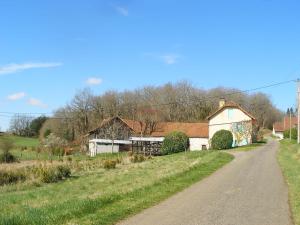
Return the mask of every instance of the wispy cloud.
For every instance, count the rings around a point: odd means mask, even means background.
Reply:
[[[129,14],[129,10],[126,8],[122,6],[115,5],[113,6],[118,13],[124,16],[128,16]]]
[[[2,66],[0,66],[0,75],[7,74],[15,73],[30,69],[39,68],[44,68],[57,67],[62,65],[62,63],[53,62],[47,63],[24,63],[20,64],[14,63]]]
[[[145,56],[150,57],[157,60],[161,61],[166,64],[169,65],[175,64],[178,63],[180,58],[182,58],[183,57],[179,54],[175,53],[167,53],[163,54],[153,53],[148,53],[144,54]]]
[[[46,108],[49,107],[40,100],[35,98],[31,98],[28,100],[28,104],[34,106],[40,107],[42,108]]]
[[[165,63],[170,65],[173,64],[177,63],[179,59],[181,56],[178,54],[163,54],[165,55],[161,55],[160,57],[163,61]]]
[[[25,92],[17,92],[19,93],[15,93],[8,96],[7,99],[11,101],[15,101],[23,98],[26,96]]]
[[[91,85],[98,85],[102,83],[102,79],[100,78],[95,77],[91,77],[86,80],[86,84]]]

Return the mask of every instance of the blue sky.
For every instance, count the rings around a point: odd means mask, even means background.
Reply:
[[[117,90],[132,89],[146,85],[156,85],[183,80],[187,80],[199,87],[207,89],[218,86],[233,87],[241,89],[248,89],[272,83],[300,77],[300,25],[300,3],[296,1],[274,1],[270,0],[258,1],[207,1],[191,0],[187,1],[155,0],[125,0],[121,1],[105,0],[85,0],[71,1],[45,0],[41,1],[33,0],[0,0],[0,112],[50,112],[70,101],[77,90],[87,87],[91,88],[96,95],[112,89]],[[295,105],[296,89],[295,84],[291,83],[279,87],[262,90],[270,95],[275,105],[284,110],[288,107]],[[0,127],[5,130],[8,126],[9,118],[2,115],[0,119]]]

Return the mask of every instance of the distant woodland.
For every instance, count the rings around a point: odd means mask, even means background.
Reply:
[[[188,82],[184,81],[173,84],[171,82],[161,86],[147,86],[133,90],[129,90],[120,92],[112,90],[108,91],[101,95],[94,95],[90,89],[86,89],[78,91],[71,101],[63,107],[57,110],[52,117],[46,119],[43,117],[43,123],[40,127],[39,132],[41,137],[53,133],[60,137],[71,141],[83,136],[90,130],[97,127],[106,118],[115,116],[119,116],[124,118],[146,122],[170,121],[187,122],[194,122],[205,121],[206,117],[217,109],[220,98],[224,98],[228,101],[233,101],[239,104],[257,118],[257,125],[261,128],[267,128],[271,129],[274,122],[280,120],[284,114],[274,106],[269,96],[263,93],[258,92],[254,93],[245,93],[240,90],[220,87],[208,90],[203,89],[196,87]],[[14,126],[20,116],[15,116],[11,122],[11,129],[14,133],[17,126]],[[27,122],[29,127],[33,119]],[[29,132],[35,134],[36,132]]]

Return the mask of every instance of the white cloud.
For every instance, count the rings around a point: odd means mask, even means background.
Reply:
[[[17,92],[19,93],[15,93],[8,96],[7,99],[11,101],[14,101],[24,98],[26,94],[24,93],[26,92]]]
[[[91,77],[86,80],[86,84],[91,85],[98,85],[102,83],[102,79],[101,78]]]
[[[37,68],[44,68],[57,67],[62,65],[62,63],[25,63],[21,64],[11,63],[13,64],[3,65],[5,66],[0,66],[0,75],[7,74],[9,74],[23,71],[24,70],[32,69]]]
[[[145,53],[144,56],[148,57],[161,61],[166,64],[171,65],[177,63],[178,63],[179,59],[183,57],[179,54],[173,53],[157,54],[159,53]]]
[[[163,54],[165,55],[161,55],[160,57],[163,61],[164,63],[169,64],[169,65],[174,64],[178,62],[178,60],[181,56],[177,54]]]
[[[124,16],[128,16],[129,14],[129,12],[127,8],[120,6],[114,6],[114,7],[118,13],[119,13]]]
[[[43,102],[39,100],[34,98],[30,98],[28,101],[28,104],[34,106],[40,107],[43,108],[47,108],[47,105],[43,103]]]

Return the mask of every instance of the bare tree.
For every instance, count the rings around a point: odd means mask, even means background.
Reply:
[[[28,137],[33,135],[33,134],[30,128],[30,125],[33,119],[32,118],[25,115],[15,114],[17,115],[14,115],[10,122],[10,126],[9,130],[14,134],[21,136],[26,136]]]

